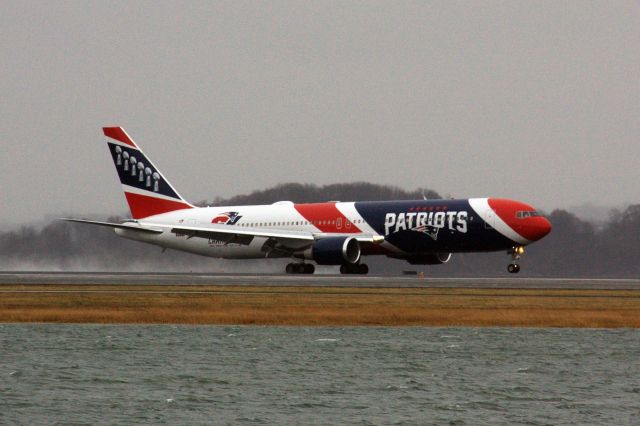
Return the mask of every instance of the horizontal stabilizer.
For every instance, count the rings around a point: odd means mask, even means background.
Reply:
[[[120,223],[121,224],[105,222],[76,219],[72,219],[64,218],[59,220],[70,222],[82,223],[89,224],[98,226],[109,227],[115,229],[123,229],[143,232],[155,234],[160,234],[164,231],[157,229],[142,227],[136,224]]]

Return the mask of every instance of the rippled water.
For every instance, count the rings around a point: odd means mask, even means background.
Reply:
[[[269,327],[82,325],[0,325],[0,423],[169,423],[174,424],[197,423],[229,424],[248,423],[286,424],[299,423],[328,424],[344,423],[375,424],[484,424],[505,423],[554,424],[638,424],[640,417],[640,330],[462,328],[309,328]]]

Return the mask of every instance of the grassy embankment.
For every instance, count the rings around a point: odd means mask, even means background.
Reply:
[[[640,290],[541,290],[422,288],[371,288],[184,286],[29,285],[29,286],[0,286],[0,322],[105,323],[249,324],[272,325],[339,326],[366,325],[405,326],[512,326],[535,327],[640,327]]]

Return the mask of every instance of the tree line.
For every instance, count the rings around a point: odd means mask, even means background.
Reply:
[[[25,226],[13,231],[0,232],[0,270],[121,271],[203,272],[281,272],[286,260],[268,260],[240,261],[213,259],[169,250],[164,252],[158,247],[119,238],[111,230],[85,225],[54,221],[43,227]],[[566,210],[556,209],[546,215],[553,224],[553,231],[542,240],[528,247],[521,263],[523,276],[552,277],[601,277],[640,278],[640,204],[630,206],[623,211],[612,211],[608,221],[597,225],[579,218]],[[268,204],[283,200],[300,202],[421,199],[425,197],[431,199],[441,198],[437,192],[422,188],[412,191],[406,191],[400,188],[366,183],[337,184],[321,186],[290,183],[226,199],[216,198],[210,202],[202,201],[198,205],[223,205]],[[427,276],[494,276],[507,275],[506,268],[510,258],[506,253],[470,253],[454,255],[448,264],[432,266],[413,266],[403,261],[376,257],[368,260],[372,274],[399,274],[405,271],[424,271]],[[107,217],[107,221],[120,221],[121,217]]]

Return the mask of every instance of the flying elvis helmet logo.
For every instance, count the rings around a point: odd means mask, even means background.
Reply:
[[[433,240],[437,240],[438,236],[439,228],[434,226],[424,225],[411,229],[413,231],[420,232],[426,234],[432,238]]]
[[[220,224],[233,225],[239,221],[242,216],[237,212],[224,212],[226,213],[221,213],[214,217],[211,222],[213,224]]]

